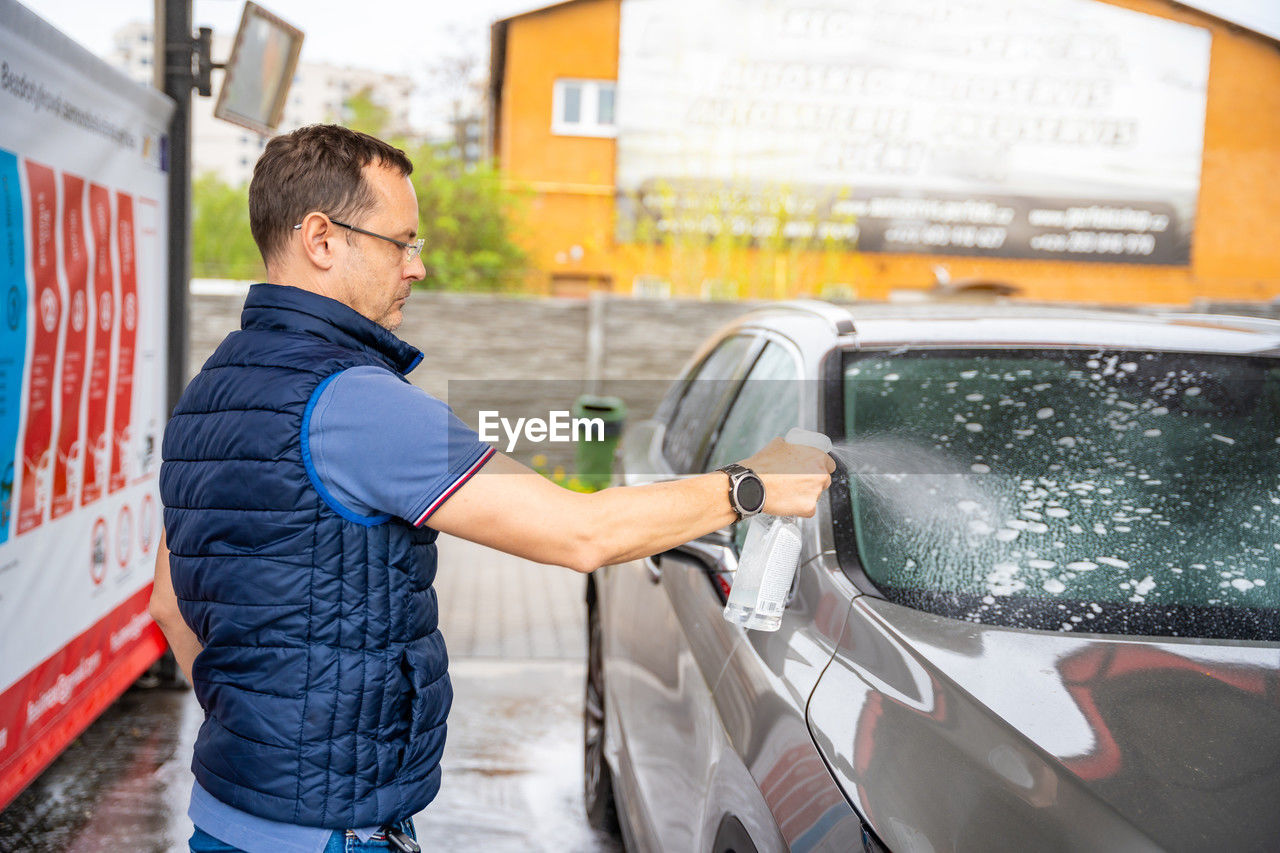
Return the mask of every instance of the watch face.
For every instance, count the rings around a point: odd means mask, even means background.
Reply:
[[[739,506],[746,512],[754,512],[760,509],[764,500],[764,490],[763,485],[757,477],[746,477],[739,481],[736,492]]]

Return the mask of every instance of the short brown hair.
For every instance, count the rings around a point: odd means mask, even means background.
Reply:
[[[356,220],[375,204],[372,192],[362,175],[363,167],[378,162],[407,176],[412,172],[412,164],[403,151],[370,135],[336,125],[309,125],[271,139],[255,166],[249,189],[250,230],[265,262],[270,262],[286,243],[293,226],[311,212],[319,211],[342,220]]]

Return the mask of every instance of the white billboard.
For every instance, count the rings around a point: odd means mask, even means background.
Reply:
[[[172,105],[167,97],[128,80],[12,0],[0,1],[0,807],[13,796],[161,652],[164,641],[146,612],[161,521],[157,487],[160,436],[166,419],[167,315],[167,128]]]
[[[1087,0],[624,0],[620,34],[617,177],[620,240],[655,239],[681,234],[728,236],[758,243],[778,239],[868,251],[1173,264],[1188,264],[1200,174],[1210,42],[1207,30]]]

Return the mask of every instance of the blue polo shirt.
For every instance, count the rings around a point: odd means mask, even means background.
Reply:
[[[336,374],[321,385],[304,421],[306,431],[304,452],[317,480],[317,491],[341,514],[364,518],[388,513],[420,526],[496,452],[453,414],[446,404],[382,368],[361,365]],[[322,853],[334,830],[271,821],[240,811],[216,799],[196,782],[187,813],[194,825],[221,841],[251,853]],[[364,841],[379,827],[354,828]]]

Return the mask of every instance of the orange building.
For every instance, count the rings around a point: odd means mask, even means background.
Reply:
[[[1168,0],[1116,0],[1106,5],[1207,30],[1207,83],[1203,84],[1203,143],[1183,258],[1171,263],[1130,263],[967,255],[953,247],[945,254],[858,250],[857,245],[822,248],[780,240],[747,241],[703,236],[618,236],[618,143],[614,118],[624,0],[570,0],[498,21],[491,27],[490,142],[493,157],[511,186],[526,195],[519,239],[529,249],[535,270],[529,285],[535,292],[574,295],[600,288],[620,294],[760,298],[786,298],[803,295],[872,299],[931,290],[937,280],[1013,283],[1029,299],[1184,304],[1196,300],[1269,300],[1280,296],[1280,44],[1270,38]]]

